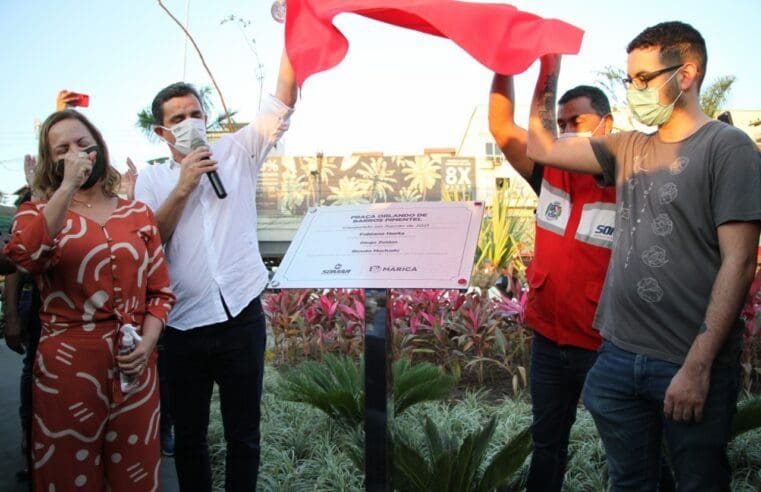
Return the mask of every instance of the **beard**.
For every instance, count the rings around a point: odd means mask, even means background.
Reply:
[[[668,82],[665,87],[665,95],[667,96],[669,103],[676,101],[673,108],[682,108],[686,107],[687,102],[685,97],[680,97],[680,92],[682,92],[679,86],[679,82],[677,80],[677,76],[676,76]]]

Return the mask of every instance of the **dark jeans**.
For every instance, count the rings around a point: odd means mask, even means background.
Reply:
[[[530,383],[533,417],[532,435],[534,443],[534,448],[528,477],[527,490],[547,492],[561,490],[565,473],[569,437],[571,428],[576,419],[576,410],[587,373],[597,358],[597,352],[571,346],[561,346],[534,331],[531,352]]]
[[[181,491],[211,491],[211,472],[207,441],[210,401],[214,382],[218,384],[225,439],[227,443],[225,485],[226,491],[255,491],[260,455],[260,408],[266,339],[266,324],[260,300],[257,296],[238,316],[227,321],[186,331],[182,331],[168,327],[164,338],[169,380],[171,412],[175,430],[175,462]]]
[[[170,404],[169,384],[168,377],[168,365],[163,343],[163,336],[159,343],[157,353],[158,353],[157,362],[159,378],[160,402],[160,430],[162,446],[164,437],[172,431],[173,422],[171,417]]]
[[[606,450],[611,487],[615,491],[631,490],[642,491],[657,490],[662,439],[665,442],[679,491],[730,491],[731,472],[726,451],[739,388],[739,363],[733,367],[713,368],[702,423],[678,423],[664,417],[663,408],[666,389],[681,366],[622,350],[606,340],[601,347],[597,361],[589,373],[583,392],[583,400],[594,419]]]

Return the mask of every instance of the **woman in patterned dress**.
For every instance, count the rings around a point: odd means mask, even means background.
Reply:
[[[34,368],[32,452],[34,489],[40,491],[88,490],[141,491],[159,489],[159,392],[154,347],[175,299],[171,291],[158,229],[151,211],[141,202],[122,200],[116,195],[120,174],[109,165],[107,148],[100,133],[83,115],[71,109],[51,114],[40,128],[39,156],[34,185],[36,194],[46,199],[23,204],[15,216],[11,238],[4,252],[22,270],[35,274],[40,291],[42,332]],[[119,329],[124,324],[136,325],[143,337],[132,354],[118,356]],[[125,393],[119,385],[120,372],[140,379],[138,387]]]

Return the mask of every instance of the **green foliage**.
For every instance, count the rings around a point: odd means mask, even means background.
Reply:
[[[328,353],[322,363],[314,361],[305,361],[295,368],[285,373],[282,386],[284,400],[309,404],[321,410],[334,419],[350,428],[357,426],[363,421],[364,413],[364,380],[362,374],[353,360],[347,357],[338,357]]]
[[[265,372],[261,428],[262,440],[261,447],[262,451],[257,490],[266,491],[301,491],[332,492],[337,490],[348,491],[363,491],[363,474],[358,471],[348,451],[355,449],[350,444],[351,432],[334,420],[325,417],[324,413],[311,406],[284,401],[277,390],[281,379],[280,373],[269,368]],[[224,476],[224,460],[216,464],[215,471]],[[215,490],[224,490],[224,483],[218,485],[215,481]]]
[[[601,70],[595,72],[597,78],[597,82],[604,90],[608,96],[613,110],[620,110],[626,108],[625,89],[623,81],[627,76],[625,70],[611,65],[607,65]]]
[[[274,339],[273,355],[278,363],[293,365],[304,359],[322,359],[327,352],[358,357],[362,352],[364,338],[365,316],[365,295],[362,289],[332,289],[322,290],[300,289],[283,289],[278,292],[267,294],[263,299],[265,314]]]
[[[712,118],[716,116],[724,103],[729,94],[732,85],[737,78],[733,75],[719,77],[706,88],[702,92],[700,99],[700,105],[704,113]]]
[[[312,406],[284,401],[277,390],[282,376],[270,366],[266,366],[262,407],[262,452],[257,491],[283,491],[306,490],[318,492],[348,491],[359,492],[364,490],[362,467],[352,458],[358,451],[361,462],[362,448],[355,447],[351,442],[359,442],[354,431],[350,431]],[[421,423],[427,416],[444,433],[462,436],[480,431],[489,418],[496,417],[497,425],[486,456],[488,462],[506,442],[531,423],[531,408],[529,403],[520,399],[487,400],[483,391],[468,391],[460,400],[444,402],[428,402],[413,406],[393,420],[395,428],[406,435],[423,454],[424,439]],[[571,492],[608,490],[605,454],[590,414],[580,407],[570,438],[568,469],[563,490]],[[729,443],[728,452],[733,472],[732,491],[753,492],[761,490],[761,431],[757,429],[739,435]],[[223,490],[225,445],[216,391],[212,403],[209,439],[214,477],[214,490]],[[498,490],[521,490],[521,473],[515,473],[507,486],[500,486]],[[747,404],[741,401],[740,408]]]
[[[483,428],[468,435],[460,441],[455,435],[444,433],[430,418],[426,418],[424,424],[424,445],[422,449],[409,437],[399,432],[395,433],[393,441],[394,453],[394,486],[397,490],[434,491],[490,491],[503,484],[507,483],[514,474],[519,471],[531,451],[531,441],[530,428],[525,428],[492,456],[491,460],[484,466],[489,446],[496,429],[496,418],[492,417]]]
[[[493,196],[491,205],[483,218],[481,230],[477,243],[476,258],[471,281],[471,285],[487,289],[493,285],[500,274],[508,271],[522,272],[524,268],[519,249],[519,240],[522,236],[527,223],[523,218],[511,214],[508,200],[509,190],[500,188]]]
[[[400,414],[412,406],[421,402],[443,400],[450,394],[455,382],[454,377],[445,373],[436,365],[428,363],[421,363],[413,365],[408,359],[400,359],[393,364],[394,405],[395,415]]]
[[[738,405],[738,410],[733,419],[732,434],[733,439],[744,433],[761,428],[761,397],[758,397],[746,400]]]
[[[364,379],[364,363],[357,363],[349,357],[340,357],[328,354],[322,363],[311,361],[305,361],[295,368],[284,373],[280,388],[285,400],[294,402],[305,403],[321,410],[342,425],[350,429],[358,427],[364,421],[365,402]],[[412,406],[422,402],[440,400],[448,396],[454,384],[454,378],[444,373],[441,369],[430,363],[411,364],[408,359],[400,359],[393,364],[393,379],[394,411],[397,416]]]

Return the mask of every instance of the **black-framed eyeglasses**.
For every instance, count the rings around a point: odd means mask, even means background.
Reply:
[[[660,75],[680,68],[684,66],[684,63],[672,66],[650,72],[641,73],[633,78],[627,77],[622,80],[627,89],[632,85],[639,90],[643,90],[647,88],[649,82]]]

